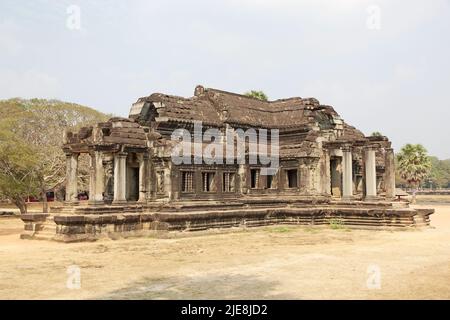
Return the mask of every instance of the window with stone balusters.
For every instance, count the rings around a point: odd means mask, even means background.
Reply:
[[[203,192],[214,192],[216,191],[215,182],[215,173],[213,172],[202,172],[202,188]]]
[[[235,173],[229,172],[224,172],[223,175],[223,192],[235,192]]]
[[[182,171],[181,176],[182,192],[193,192],[194,190],[194,182],[193,184],[194,172],[192,171]]]
[[[250,184],[252,189],[256,189],[259,188],[260,173],[260,169],[251,169],[250,172],[251,183]]]

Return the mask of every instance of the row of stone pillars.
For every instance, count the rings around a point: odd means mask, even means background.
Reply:
[[[365,196],[366,200],[372,200],[377,198],[376,163],[376,148],[368,148],[365,149],[363,158],[365,171]],[[343,162],[342,166],[343,174],[343,193],[342,198],[345,200],[351,200],[353,196],[353,171],[352,152],[350,148],[342,148],[343,155],[342,158]],[[385,148],[385,172],[384,176],[386,191],[386,198],[390,199],[395,197],[395,174],[394,153],[392,148]]]
[[[105,172],[102,155],[101,151],[94,151],[90,156],[90,164],[91,168],[89,190],[89,204],[94,205],[104,204],[105,180]],[[122,152],[114,153],[114,195],[113,204],[123,204],[127,203],[126,195],[127,181],[127,153]],[[66,202],[73,205],[78,203],[78,163],[79,153],[68,153],[66,156]],[[139,166],[139,197],[138,202],[146,202],[147,187],[146,178],[148,174],[148,157],[144,154],[138,154]]]

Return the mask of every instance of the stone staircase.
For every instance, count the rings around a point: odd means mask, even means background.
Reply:
[[[39,231],[35,231],[35,233],[33,237],[34,239],[43,240],[53,240],[53,239],[56,235],[56,222],[55,224],[53,215],[49,215],[46,219],[46,221],[40,226],[40,230]]]

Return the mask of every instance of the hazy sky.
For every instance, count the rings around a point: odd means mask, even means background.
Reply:
[[[155,92],[192,96],[196,84],[240,93],[252,89],[264,90],[272,100],[294,96],[318,98],[321,103],[332,105],[345,120],[368,134],[377,130],[388,136],[397,150],[406,143],[423,143],[431,154],[450,159],[450,0],[415,0],[411,1],[381,0],[312,0],[146,1],[50,1],[0,0],[0,98],[23,97],[55,98],[87,105],[109,113],[127,116],[130,105],[140,97]]]

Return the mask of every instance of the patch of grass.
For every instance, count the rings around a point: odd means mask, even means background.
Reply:
[[[327,222],[329,222],[330,228],[335,230],[344,229],[345,227],[342,219],[340,218],[332,218]]]
[[[278,227],[268,228],[267,231],[277,233],[285,233],[294,231],[295,230],[291,227],[281,226]]]

